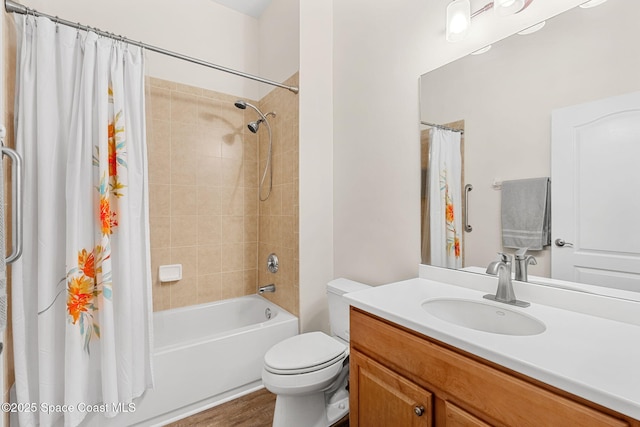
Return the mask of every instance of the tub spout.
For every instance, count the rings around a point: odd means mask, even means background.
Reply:
[[[276,291],[275,284],[270,284],[263,286],[259,287],[258,292],[259,294],[263,294],[265,292],[274,292]]]

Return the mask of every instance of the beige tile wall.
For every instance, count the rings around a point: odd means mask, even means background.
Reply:
[[[275,111],[278,116],[269,119],[273,129],[273,186],[271,195],[268,200],[259,204],[258,285],[276,283],[276,293],[264,295],[295,315],[299,315],[299,214],[298,193],[299,189],[298,168],[299,163],[298,96],[286,90],[274,90],[261,100],[260,107],[264,113]],[[268,146],[268,133],[261,129],[259,133],[260,143],[259,157],[260,161],[260,178],[267,158]],[[269,272],[266,267],[267,256],[273,252],[277,254],[280,264],[280,270],[275,274]],[[284,83],[288,85],[298,86],[299,79],[297,73]]]
[[[249,108],[243,111],[234,107],[237,97],[153,78],[148,81],[147,113],[149,160],[151,246],[154,311],[179,307],[256,293],[258,284],[276,283],[279,292],[267,296],[289,311],[298,314],[298,109],[297,96],[284,90],[274,90],[259,103],[249,100],[266,112],[276,110],[277,117],[269,119],[274,135],[273,150],[274,184],[272,194],[266,202],[258,202],[258,185],[266,160],[268,133],[264,124],[256,136],[247,129],[246,124],[258,118],[257,113]],[[161,284],[158,278],[159,265],[177,263],[183,265],[183,280]],[[281,260],[281,271],[275,275],[266,272],[266,254],[276,252]],[[289,84],[297,84],[297,75],[288,80]]]
[[[5,46],[3,54],[4,64],[4,78],[2,83],[4,88],[4,112],[3,123],[7,130],[7,137],[4,144],[15,149],[14,132],[14,108],[16,57],[17,44],[14,21],[9,14],[3,11],[4,29],[3,34]],[[8,402],[10,388],[14,381],[14,372],[11,315],[11,304],[7,306],[7,326],[3,340],[4,346],[2,353],[4,360],[4,379],[3,402]],[[5,219],[6,254],[10,252],[12,247],[11,236],[11,208],[10,204],[12,183],[10,166],[8,160],[3,160],[4,169]],[[11,302],[11,266],[7,266],[7,300]],[[5,425],[9,425],[9,412],[3,414]]]
[[[257,181],[258,154],[257,137],[246,129],[246,123],[254,118],[249,112],[235,108],[236,97],[154,78],[149,78],[147,108],[151,241],[154,310],[173,308],[256,293],[257,230],[258,226]],[[159,283],[158,267],[164,264],[182,264],[183,279],[175,282]]]

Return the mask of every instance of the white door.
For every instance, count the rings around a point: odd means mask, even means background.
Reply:
[[[552,190],[552,278],[568,280],[640,292],[640,91],[552,111],[551,176]]]

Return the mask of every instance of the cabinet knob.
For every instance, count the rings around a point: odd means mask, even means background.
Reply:
[[[423,415],[424,413],[424,407],[419,405],[416,405],[414,408],[414,412],[418,417]]]

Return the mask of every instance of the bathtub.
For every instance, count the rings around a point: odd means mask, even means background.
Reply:
[[[122,413],[110,419],[97,415],[87,415],[86,426],[151,426],[162,425],[209,408],[262,388],[261,375],[264,355],[269,348],[280,341],[298,333],[298,319],[278,306],[257,295],[243,297],[154,313],[154,365],[155,387],[136,400],[135,412]]]

